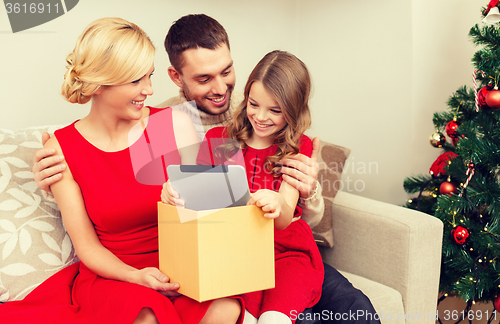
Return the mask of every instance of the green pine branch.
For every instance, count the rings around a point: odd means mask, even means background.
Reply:
[[[471,39],[472,43],[476,46],[483,46],[492,49],[496,49],[500,44],[500,32],[496,25],[484,25],[480,27],[479,24],[475,24],[470,30],[468,35]]]

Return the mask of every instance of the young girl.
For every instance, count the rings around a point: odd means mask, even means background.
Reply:
[[[143,125],[138,142],[142,141],[153,124],[152,119],[162,115],[163,139],[172,150],[170,156],[172,163],[194,164],[198,152],[178,149],[200,145],[192,122],[185,113],[168,109],[157,109],[145,106],[144,102],[152,93],[151,78],[154,68],[154,46],[144,31],[134,24],[119,18],[104,18],[90,23],[78,39],[75,48],[67,59],[68,65],[61,93],[71,103],[91,103],[89,115],[57,131],[45,146],[65,155],[65,167],[62,180],[50,186],[61,212],[64,223],[80,261],[60,271],[39,286],[23,300],[0,305],[0,323],[138,323],[235,323],[241,315],[239,300],[226,298],[211,302],[199,303],[177,293],[178,283],[169,283],[169,278],[158,269],[158,240],[157,201],[161,191],[161,185],[146,185],[138,182],[133,167],[129,134],[136,126]]]
[[[258,317],[258,323],[291,323],[291,314],[298,314],[306,308],[311,307],[319,300],[324,276],[323,263],[309,225],[300,219],[301,210],[297,205],[299,194],[297,190],[281,180],[279,172],[279,160],[294,154],[301,153],[310,157],[312,150],[312,141],[302,133],[310,126],[310,115],[308,100],[311,84],[307,68],[300,60],[291,54],[281,51],[273,51],[265,56],[253,70],[245,87],[245,98],[233,117],[233,124],[227,127],[216,127],[207,132],[198,156],[198,164],[243,164],[246,169],[249,188],[253,194],[249,204],[255,204],[267,213],[263,216],[275,219],[275,288],[242,295],[246,308],[245,323],[256,322]],[[167,203],[182,205],[182,199],[167,184],[162,191],[162,200]],[[234,146],[235,140],[241,148],[242,155],[238,153],[239,147]]]

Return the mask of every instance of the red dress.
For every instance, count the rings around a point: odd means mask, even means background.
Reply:
[[[320,299],[324,274],[323,262],[309,225],[299,217],[302,210],[297,206],[295,211],[294,220],[286,229],[274,231],[275,269],[275,288],[242,295],[246,308],[253,316],[258,318],[264,311],[277,311],[289,316],[300,313],[305,309],[314,306]],[[276,152],[277,146],[273,145],[265,149],[256,149],[249,147],[232,156],[230,161],[217,152],[216,148],[228,143],[225,127],[218,127],[207,131],[198,156],[198,164],[245,164],[249,188],[252,193],[260,189],[270,189],[278,192],[283,177],[274,177],[265,167],[266,157],[271,156]],[[300,153],[310,157],[312,153],[312,142],[307,136],[303,135],[300,140]]]
[[[55,132],[73,176],[80,186],[88,214],[94,225],[97,234],[102,244],[124,262],[136,268],[159,267],[158,250],[157,204],[161,194],[162,185],[145,185],[136,181],[130,155],[130,148],[115,152],[104,152],[89,143],[76,129],[74,123]],[[102,278],[90,271],[83,263],[79,262],[60,271],[45,281],[21,301],[9,302],[0,306],[0,323],[115,323],[119,324],[132,323],[143,307],[150,307],[156,315],[160,323],[198,323],[205,313],[211,302],[200,303],[184,296],[169,299],[156,291],[140,285]],[[180,156],[172,153],[176,150],[173,130],[171,109],[165,110],[151,108],[151,115],[163,110],[164,119],[164,134],[171,140],[165,141],[166,150],[170,151],[168,163],[180,163]],[[146,130],[150,129],[149,123]]]

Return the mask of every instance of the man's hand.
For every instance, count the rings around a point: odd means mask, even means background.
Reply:
[[[50,192],[50,185],[62,179],[62,171],[66,168],[66,164],[60,163],[64,160],[64,156],[59,155],[53,156],[57,152],[51,148],[49,149],[41,149],[36,152],[33,161],[33,166],[32,170],[34,177],[36,183],[39,188],[45,191]],[[46,132],[42,134],[42,146],[46,143],[51,136]]]
[[[309,198],[316,189],[316,183],[318,175],[318,168],[317,157],[319,150],[320,139],[316,136],[313,140],[313,148],[311,158],[308,157],[302,154],[298,154],[281,160],[282,166],[281,171],[283,174],[283,180],[298,190],[301,198]]]

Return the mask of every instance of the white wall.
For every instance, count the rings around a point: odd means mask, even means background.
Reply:
[[[413,174],[425,173],[441,151],[430,146],[428,136],[433,131],[432,113],[446,109],[447,98],[462,84],[472,85],[470,60],[475,50],[467,36],[468,30],[480,20],[480,10],[487,2],[483,0],[389,0],[379,1],[357,0],[257,0],[253,1],[207,0],[176,1],[152,0],[140,2],[131,0],[81,0],[75,8],[63,16],[27,31],[12,34],[5,11],[0,9],[0,128],[17,128],[47,124],[67,124],[87,113],[88,107],[68,104],[58,94],[64,72],[65,58],[72,49],[77,37],[88,23],[100,17],[117,16],[133,21],[146,30],[157,47],[156,70],[153,81],[155,93],[146,103],[152,105],[178,93],[166,73],[168,59],[162,45],[167,31],[173,21],[188,13],[206,13],[221,22],[228,32],[238,81],[236,87],[241,90],[251,69],[264,54],[273,49],[288,50],[302,59],[310,69],[314,84],[312,101],[313,125],[308,134],[353,149],[344,173],[344,190],[392,203],[402,204],[407,197],[402,187],[404,178]]]
[[[154,105],[178,93],[178,89],[167,77],[168,58],[163,45],[165,36],[173,21],[188,13],[205,13],[217,19],[226,29],[229,35],[238,79],[237,86],[243,87],[246,78],[262,54],[276,46],[295,51],[296,43],[294,22],[295,2],[288,6],[289,1],[261,1],[260,5],[247,4],[230,1],[177,1],[151,0],[140,3],[132,0],[81,0],[75,8],[57,19],[25,31],[12,34],[6,12],[0,8],[0,94],[3,99],[0,108],[0,128],[15,128],[45,124],[66,124],[85,115],[88,111],[88,106],[84,107],[67,103],[60,97],[59,92],[65,70],[65,59],[74,47],[77,38],[87,24],[96,19],[108,16],[116,16],[135,22],[148,33],[157,48],[155,67],[154,86],[155,93],[146,103]],[[263,15],[262,7],[267,8],[267,12]]]
[[[434,112],[445,110],[448,97],[460,86],[466,84],[472,86],[472,68],[470,61],[475,50],[467,35],[470,28],[480,21],[480,13],[485,1],[417,0],[412,1],[390,0],[379,1],[318,0],[314,1],[298,1],[297,20],[299,27],[299,47],[297,55],[308,64],[315,82],[315,92],[311,101],[313,109],[313,125],[310,133],[330,142],[342,145],[352,149],[343,177],[344,190],[372,198],[402,205],[407,198],[402,185],[405,177],[418,174],[427,173],[432,163],[441,152],[429,144],[428,137],[434,130],[432,119]]]
[[[301,1],[298,16],[305,14],[307,19],[300,20],[299,56],[309,65],[315,82],[315,93],[312,99],[313,119],[312,133],[327,141],[348,147],[352,150],[344,171],[344,190],[374,198],[400,204],[406,197],[402,188],[402,181],[410,171],[406,166],[409,159],[408,154],[401,156],[401,150],[409,150],[405,143],[410,134],[408,125],[411,111],[412,45],[411,1],[392,0],[380,1],[375,5],[370,1],[339,0],[335,1],[315,1],[313,6]]]

